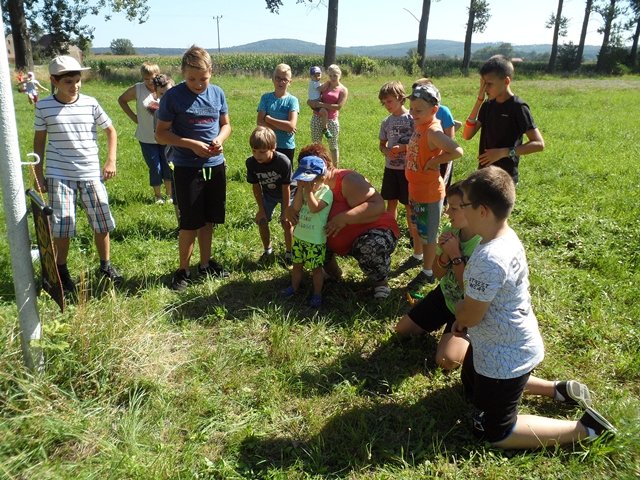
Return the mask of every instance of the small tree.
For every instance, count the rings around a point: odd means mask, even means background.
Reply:
[[[115,55],[136,55],[137,53],[130,39],[116,39],[111,42],[110,47],[111,52]]]
[[[553,28],[553,37],[552,48],[547,69],[548,74],[554,72],[558,51],[558,39],[567,35],[569,20],[569,18],[562,16],[563,0],[559,0],[558,5],[557,14],[552,13],[550,18],[545,25],[546,28]]]
[[[487,0],[471,0],[468,9],[468,19],[465,37],[462,69],[468,69],[471,58],[471,53],[472,33],[483,33],[486,29],[487,23],[491,17]]]

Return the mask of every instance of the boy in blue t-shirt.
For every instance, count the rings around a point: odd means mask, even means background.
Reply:
[[[306,156],[300,160],[299,166],[292,178],[298,182],[298,188],[294,198],[293,207],[299,214],[299,220],[294,229],[292,283],[288,288],[281,292],[282,296],[289,297],[296,293],[301,283],[303,268],[311,269],[313,278],[314,292],[309,306],[317,308],[322,306],[322,290],[324,279],[323,267],[326,256],[326,235],[324,231],[333,201],[333,192],[324,182],[324,177],[327,171],[325,161],[315,156]]]
[[[262,95],[258,108],[257,125],[270,128],[275,132],[277,140],[276,151],[285,154],[293,164],[294,159],[296,127],[299,113],[299,103],[296,97],[288,93],[287,89],[291,82],[292,75],[290,66],[286,64],[278,64],[275,69],[272,79],[275,91]]]
[[[246,160],[247,176],[247,182],[252,184],[254,197],[258,206],[258,211],[255,216],[255,221],[259,228],[260,235],[264,248],[264,252],[258,261],[259,265],[266,265],[274,259],[269,226],[275,206],[279,203],[281,207],[280,221],[284,231],[285,246],[286,250],[284,260],[287,265],[291,264],[292,235],[293,227],[283,215],[284,209],[290,205],[296,190],[296,182],[292,179],[293,171],[292,164],[288,157],[276,150],[276,135],[269,127],[257,126],[249,137],[253,155]]]
[[[226,98],[221,88],[209,83],[212,73],[212,61],[207,51],[193,45],[183,56],[181,69],[184,81],[166,92],[160,105],[155,136],[159,143],[173,146],[169,160],[174,164],[174,175],[177,201],[180,212],[179,251],[179,268],[174,274],[171,285],[174,290],[186,290],[190,277],[190,260],[197,234],[200,253],[199,275],[213,275],[225,278],[230,274],[211,258],[211,245],[214,224],[224,223],[226,204],[226,173],[223,143],[230,135],[231,129]]]

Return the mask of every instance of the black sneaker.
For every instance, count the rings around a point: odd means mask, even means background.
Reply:
[[[287,267],[291,267],[293,264],[291,254],[285,254],[285,255],[283,259],[284,265]]]
[[[579,421],[581,423],[585,426],[593,430],[599,436],[603,434],[608,434],[613,436],[617,434],[616,428],[599,413],[591,407],[589,407]]]
[[[424,286],[427,284],[433,284],[436,280],[435,276],[425,274],[424,271],[420,271],[420,273],[407,285],[406,290],[410,292],[416,292],[420,290]]]
[[[400,263],[399,270],[402,271],[406,271],[423,265],[423,259],[419,259],[412,255],[410,257],[401,264]]]
[[[183,291],[187,289],[189,285],[190,281],[190,277],[188,273],[185,269],[178,269],[172,278],[171,287],[172,289],[178,291]]]
[[[100,267],[99,272],[102,276],[109,279],[114,283],[120,283],[125,279],[110,263],[106,268]]]
[[[265,266],[269,265],[274,262],[275,258],[275,253],[274,255],[273,251],[270,253],[264,252],[258,260],[257,263],[261,266]]]
[[[574,380],[568,380],[570,381],[557,382],[554,386],[557,394],[555,398],[559,401],[567,404],[568,405],[577,405],[584,409],[591,407],[592,403],[590,392],[587,386]]]
[[[64,292],[70,293],[75,291],[76,289],[76,284],[69,274],[65,275],[61,275],[60,278],[62,286]]]
[[[207,265],[203,266],[199,264],[198,271],[198,276],[211,276],[223,278],[229,278],[230,274],[227,270],[226,272],[223,267],[218,263],[210,259]]]

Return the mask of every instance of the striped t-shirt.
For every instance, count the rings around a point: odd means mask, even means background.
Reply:
[[[113,122],[100,106],[95,98],[80,94],[75,102],[67,104],[57,101],[53,95],[40,100],[36,105],[36,111],[34,125],[35,131],[47,131],[48,143],[46,150],[46,177],[70,180],[79,180],[100,179],[101,173],[98,150],[96,125],[104,129],[108,128]]]

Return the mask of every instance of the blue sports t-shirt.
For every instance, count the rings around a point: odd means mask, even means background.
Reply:
[[[441,123],[442,129],[444,130],[453,126],[454,126],[454,119],[452,114],[449,108],[443,105],[440,105],[438,110],[436,113],[436,117]]]
[[[291,111],[299,112],[299,103],[296,97],[288,93],[283,97],[279,98],[272,92],[262,95],[257,111],[266,111],[266,114],[275,119],[285,121],[289,119],[289,115]],[[295,135],[286,132],[282,130],[274,130],[276,137],[276,142],[277,148],[290,149],[295,149]]]
[[[158,119],[167,122],[172,122],[171,131],[180,137],[201,141],[209,144],[218,136],[220,129],[220,116],[229,113],[226,98],[221,88],[210,84],[202,94],[195,94],[183,82],[167,91],[162,100],[158,112]],[[177,166],[200,167],[211,167],[219,165],[225,161],[222,154],[208,158],[199,157],[191,149],[187,148],[174,146],[171,155],[171,161]]]

